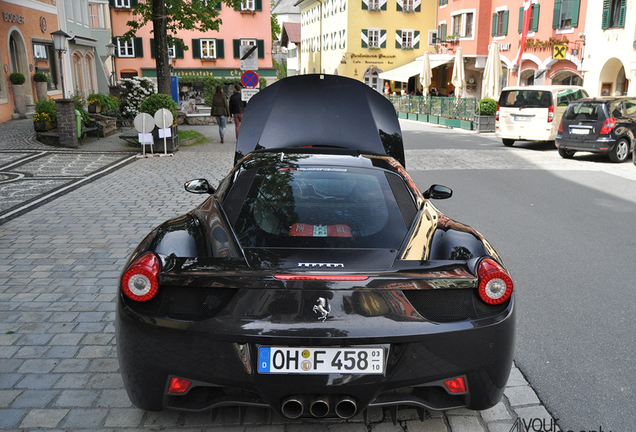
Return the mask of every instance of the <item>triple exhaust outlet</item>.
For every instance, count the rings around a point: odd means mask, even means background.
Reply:
[[[326,396],[315,396],[311,397],[305,396],[291,396],[284,400],[281,407],[281,412],[288,418],[293,419],[301,417],[307,408],[312,416],[318,418],[327,417],[333,405],[335,414],[340,418],[347,419],[353,417],[357,411],[357,404],[354,399],[348,396],[336,396],[332,397]]]

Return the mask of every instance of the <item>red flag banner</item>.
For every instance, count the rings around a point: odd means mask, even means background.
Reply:
[[[516,60],[515,59],[515,64],[520,65],[526,42],[527,36],[529,29],[532,12],[532,0],[524,0],[523,8],[524,12],[523,17],[523,24],[520,43],[519,49]]]

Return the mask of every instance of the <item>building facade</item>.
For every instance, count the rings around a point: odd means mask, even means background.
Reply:
[[[233,9],[224,4],[219,4],[221,18],[223,22],[218,31],[203,32],[199,31],[181,31],[178,36],[189,49],[183,50],[178,46],[168,47],[175,75],[181,76],[206,77],[204,76],[240,78],[242,72],[240,68],[241,45],[252,45],[258,48],[258,74],[273,82],[276,78],[276,72],[272,65],[272,40],[269,2],[260,0],[245,0],[240,10]],[[148,24],[138,31],[135,40],[125,41],[120,38],[128,29],[126,22],[132,19],[132,10],[135,0],[111,0],[111,15],[113,31],[113,42],[116,46],[116,80],[138,76],[156,78],[154,37],[151,33],[152,23]]]
[[[58,18],[55,0],[1,0],[0,5],[1,16],[0,21],[0,63],[2,67],[2,79],[0,79],[0,123],[12,119],[15,112],[15,104],[9,77],[12,72],[21,72],[26,77],[25,88],[27,104],[35,103],[36,97],[35,87],[32,77],[35,72],[44,72],[51,78],[48,90],[49,96],[56,96],[61,95],[59,76],[59,66],[53,46],[52,32],[58,29]]]
[[[435,5],[432,1],[412,0],[329,0],[322,2],[315,0],[305,0],[298,3],[301,8],[301,51],[300,56],[301,74],[322,73],[342,75],[362,81],[379,91],[384,91],[385,81],[379,77],[381,73],[392,70],[412,62],[418,57],[422,56],[425,50],[432,50],[433,39],[435,32]],[[413,92],[419,87],[414,76],[408,83],[393,82],[390,91],[400,90],[404,87]]]

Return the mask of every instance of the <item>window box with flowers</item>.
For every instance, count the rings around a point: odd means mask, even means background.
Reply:
[[[51,130],[56,128],[56,126],[51,120],[51,118],[48,113],[37,113],[33,116],[34,130],[37,132],[47,132]]]

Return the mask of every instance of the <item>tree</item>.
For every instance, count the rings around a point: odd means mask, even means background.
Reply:
[[[158,93],[170,94],[170,63],[168,47],[176,45],[187,51],[188,47],[176,37],[179,31],[187,30],[218,31],[222,23],[218,6],[221,2],[232,8],[240,8],[241,0],[139,0],[137,5],[133,10],[133,19],[127,22],[129,29],[123,36],[122,40],[130,40],[136,36],[136,32],[152,20],[156,51],[156,66]]]
[[[277,15],[273,13],[271,13],[271,27],[272,41],[273,41],[277,40],[280,36],[281,32],[281,27],[278,21]],[[273,10],[275,7],[275,2],[276,1],[272,0],[270,2],[270,10]]]

